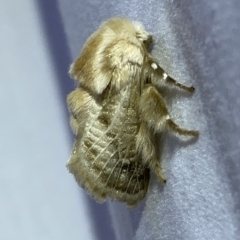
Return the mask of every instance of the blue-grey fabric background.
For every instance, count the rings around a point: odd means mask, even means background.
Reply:
[[[108,202],[103,205],[98,205],[87,197],[92,214],[95,230],[101,240],[115,239],[120,240],[164,240],[203,240],[207,239],[224,240],[235,240],[240,239],[240,122],[240,20],[240,0],[214,0],[210,1],[176,0],[167,0],[163,1],[155,0],[137,1],[115,0],[109,1],[91,0],[87,1],[79,0],[57,0],[54,6],[47,1],[39,1],[48,31],[49,39],[58,37],[61,47],[56,46],[56,41],[52,42],[53,56],[59,56],[54,60],[65,62],[61,66],[65,66],[77,57],[86,39],[99,25],[104,20],[113,16],[125,16],[142,22],[153,35],[155,40],[155,45],[152,52],[166,72],[179,81],[188,85],[195,85],[196,93],[191,97],[178,93],[168,100],[168,104],[172,117],[179,124],[187,128],[199,129],[201,135],[196,143],[187,145],[172,137],[167,137],[164,152],[162,159],[166,177],[168,181],[166,186],[162,188],[153,175],[146,199],[139,207],[131,211],[127,210],[123,204]],[[63,100],[73,86],[73,82],[66,78],[59,77]],[[59,76],[66,70],[59,68]]]

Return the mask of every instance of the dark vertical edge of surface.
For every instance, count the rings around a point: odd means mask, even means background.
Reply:
[[[62,97],[62,104],[66,106],[66,98],[67,94],[73,90],[74,86],[74,82],[69,78],[68,73],[68,69],[70,64],[72,60],[64,31],[64,27],[62,23],[61,15],[58,8],[58,2],[55,0],[50,1],[46,0],[38,0],[37,2],[40,12],[48,44],[49,49],[55,69],[58,81],[59,89],[60,93]],[[93,230],[97,235],[99,240],[111,240],[115,239],[114,233],[113,231],[109,213],[106,204],[101,205],[97,203],[89,197],[87,196],[87,200],[89,208],[89,212],[91,213],[94,228]],[[69,127],[68,118],[67,105],[66,108],[66,123]],[[69,129],[69,134],[71,137],[70,127]]]

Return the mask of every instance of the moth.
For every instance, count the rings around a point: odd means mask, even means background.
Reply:
[[[105,21],[88,39],[83,47],[80,55],[72,64],[69,72],[71,76],[77,83],[77,88],[68,95],[67,100],[70,116],[71,127],[76,136],[73,148],[67,167],[74,176],[79,185],[86,189],[91,196],[101,203],[108,197],[121,202],[125,202],[128,207],[135,207],[144,197],[147,190],[151,171],[155,173],[161,184],[166,182],[156,151],[155,135],[167,130],[174,134],[198,137],[198,131],[184,129],[177,125],[171,118],[163,97],[158,90],[158,86],[163,86],[171,88],[178,88],[192,93],[195,88],[185,86],[177,82],[165,73],[148,50],[153,37],[146,31],[141,23],[118,17]]]

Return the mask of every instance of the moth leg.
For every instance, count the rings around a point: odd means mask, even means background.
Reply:
[[[163,75],[163,79],[167,85],[172,86],[174,86],[181,89],[189,92],[192,93],[196,90],[195,89],[193,86],[189,87],[182,84],[178,82],[165,73]]]
[[[162,169],[156,154],[156,146],[154,137],[154,133],[149,128],[146,122],[142,120],[139,131],[137,135],[136,143],[137,145],[137,149],[141,154],[143,164],[148,166],[156,175],[158,179],[162,184],[166,183],[166,180],[162,171]]]
[[[182,128],[175,123],[171,118],[170,116],[164,100],[163,98],[154,86],[150,85],[147,85],[142,94],[140,99],[139,108],[142,120],[146,121],[148,124],[148,126],[158,132],[165,131],[163,130],[168,129],[171,133],[176,134],[196,137],[199,135],[198,131],[193,130],[189,130]]]
[[[189,87],[182,84],[178,82],[172,78],[159,66],[157,62],[150,57],[147,62],[148,68],[148,72],[150,73],[150,77],[152,81],[153,84],[162,84],[171,87],[175,87],[179,89],[187,91],[193,93],[195,89],[193,86]]]
[[[175,134],[183,135],[188,136],[197,137],[199,136],[199,132],[195,130],[190,130],[182,128],[176,124],[173,120],[169,118],[168,120],[167,118],[167,125],[170,131]]]
[[[163,184],[167,183],[166,182],[166,180],[162,171],[162,168],[158,160],[157,159],[153,159],[152,161],[151,168],[156,175],[159,181]]]
[[[84,129],[89,113],[88,109],[92,106],[93,102],[95,102],[94,98],[85,90],[82,88],[76,88],[75,90],[70,93],[67,97],[67,102],[69,111],[71,115],[70,118],[70,124],[73,132],[76,134],[79,132],[82,133]]]

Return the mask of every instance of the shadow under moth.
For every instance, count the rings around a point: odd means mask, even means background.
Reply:
[[[152,41],[152,37],[139,22],[135,22],[124,18],[112,18],[103,23],[87,40],[80,55],[70,67],[70,75],[77,83],[77,88],[68,95],[67,101],[71,117],[70,121],[72,129],[76,136],[74,146],[67,167],[74,176],[79,185],[86,189],[90,195],[100,203],[104,202],[107,197],[126,203],[128,207],[135,207],[144,197],[148,187],[150,170],[155,173],[161,184],[166,182],[156,151],[155,135],[167,130],[173,134],[197,137],[198,131],[184,129],[179,126],[171,119],[163,97],[158,90],[158,86],[163,86],[171,88],[178,88],[192,93],[195,88],[185,86],[177,82],[165,73],[154,58],[147,50]]]

